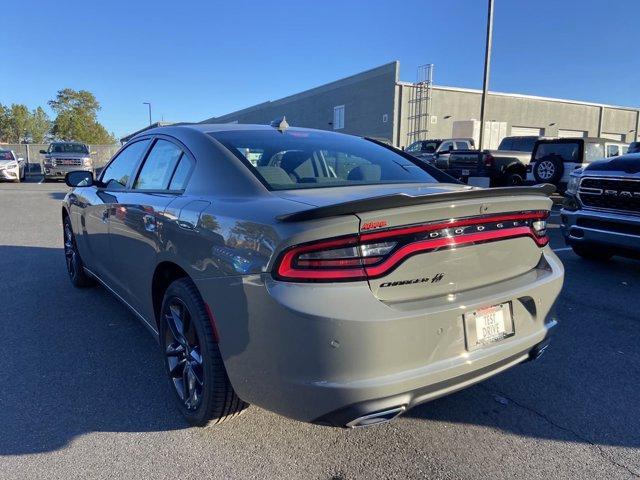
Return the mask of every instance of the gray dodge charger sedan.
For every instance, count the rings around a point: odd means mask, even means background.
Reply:
[[[100,282],[131,309],[159,340],[169,381],[183,415],[196,426],[219,422],[240,413],[250,403],[298,420],[342,427],[365,426],[389,420],[414,406],[474,384],[522,362],[539,357],[556,322],[549,313],[563,285],[563,267],[548,245],[545,223],[551,206],[549,186],[479,189],[460,184],[435,168],[419,164],[411,155],[374,140],[316,130],[288,127],[285,121],[273,126],[243,125],[187,125],[152,129],[135,137],[121,149],[96,179],[85,170],[67,174],[67,184],[72,187],[62,206],[65,254],[71,282],[81,288]]]

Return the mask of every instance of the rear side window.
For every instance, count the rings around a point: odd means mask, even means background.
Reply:
[[[511,149],[515,151],[532,152],[537,138],[533,137],[529,138],[526,137],[522,138],[514,138],[512,141]]]
[[[358,137],[321,132],[292,129],[282,132],[274,130],[249,130],[214,132],[210,134],[244,162],[258,178],[272,190],[299,189],[370,184],[417,183],[437,183],[436,179],[426,170],[404,156],[375,143]],[[243,152],[262,152],[255,165]]]
[[[171,142],[160,139],[155,143],[147,157],[134,185],[134,189],[157,190],[164,190],[168,189],[170,180],[182,154],[182,150]]]
[[[149,144],[149,140],[141,140],[126,146],[112,161],[104,170],[102,175],[101,180],[106,186],[107,189],[118,190],[124,189],[127,185],[130,177],[133,173],[135,167]]]
[[[169,190],[185,190],[189,174],[191,170],[192,165],[192,161],[187,155],[183,153],[176,168],[170,183]]]
[[[462,141],[457,141],[456,140],[455,145],[456,150],[465,150],[470,149],[468,142]]]

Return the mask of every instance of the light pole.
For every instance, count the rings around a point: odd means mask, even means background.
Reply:
[[[152,120],[151,107],[151,103],[147,102],[144,102],[142,103],[148,106],[149,118],[149,125],[152,125]]]
[[[481,100],[480,122],[479,143],[479,150],[483,149],[485,117],[485,108],[489,85],[490,68],[490,64],[492,44],[493,14],[494,0],[488,0],[488,11],[487,24],[486,43],[484,69],[483,90]]]

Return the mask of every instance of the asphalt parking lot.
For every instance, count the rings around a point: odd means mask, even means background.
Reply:
[[[103,288],[76,290],[67,279],[62,248],[60,203],[66,189],[65,185],[29,183],[0,185],[0,287],[2,355],[0,409],[0,479],[145,478],[299,478],[322,479],[395,478],[640,478],[640,261],[616,258],[607,264],[588,263],[566,249],[558,229],[559,214],[552,214],[552,245],[566,266],[566,282],[557,307],[558,327],[549,350],[540,360],[519,366],[467,390],[418,407],[390,424],[366,429],[343,430],[298,423],[254,407],[235,420],[210,429],[189,428],[177,413],[163,372],[159,347],[138,320]]]

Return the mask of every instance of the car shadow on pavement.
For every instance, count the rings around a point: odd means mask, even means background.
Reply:
[[[2,430],[0,437],[0,455],[17,455],[50,451],[64,447],[78,435],[102,431],[142,432],[188,428],[173,404],[174,400],[166,382],[159,348],[153,337],[130,312],[102,288],[74,289],[67,278],[62,248],[0,246],[0,301],[3,306],[2,336],[1,345],[3,361],[0,377],[3,386],[0,398],[0,423]]]
[[[49,197],[54,200],[60,200],[60,201],[64,200],[65,197],[67,192],[49,192]]]

